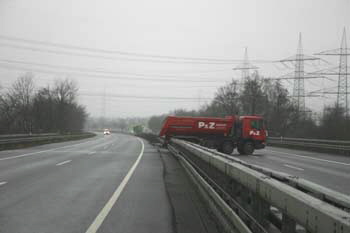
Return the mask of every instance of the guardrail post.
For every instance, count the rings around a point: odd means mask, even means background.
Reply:
[[[254,194],[252,202],[253,200],[252,206],[254,211],[253,212],[255,219],[264,227],[265,227],[269,224],[268,222],[268,218],[270,211],[270,204],[263,199],[258,195]]]
[[[295,220],[294,220],[287,215],[285,214],[283,214],[282,217],[282,233],[295,233],[296,229],[296,224]]]
[[[244,197],[243,193],[245,193],[244,188],[238,183],[231,179],[231,186],[230,193],[233,198],[242,206],[245,206]],[[238,210],[238,214],[244,222],[245,221],[247,220],[247,216],[239,209]]]

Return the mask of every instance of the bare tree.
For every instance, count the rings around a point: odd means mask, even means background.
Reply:
[[[35,88],[33,77],[32,73],[26,73],[26,74],[18,78],[12,86],[8,94],[7,98],[9,111],[12,111],[13,123],[18,125],[15,127],[18,128],[20,132],[30,133],[32,130],[33,117],[32,114],[32,106]]]
[[[240,98],[242,105],[242,110],[244,114],[254,115],[255,114],[261,114],[264,112],[264,108],[266,105],[266,96],[263,92],[262,88],[263,84],[262,80],[259,76],[257,72],[253,75],[253,77],[252,78],[248,78],[244,83],[243,91],[242,92]]]
[[[293,113],[294,109],[292,102],[288,96],[288,91],[283,87],[279,81],[272,82],[268,81],[264,83],[264,93],[267,97],[267,103],[264,108],[264,118],[266,119],[267,125],[271,133],[277,136],[285,136],[290,128],[293,124],[295,118]]]
[[[54,85],[53,92],[54,98],[60,103],[73,103],[76,99],[77,94],[78,90],[77,85],[74,81],[67,79],[63,80],[56,80]]]
[[[55,117],[56,117],[55,122],[57,122],[57,127],[60,133],[61,132],[65,132],[69,131],[70,125],[69,118],[71,113],[70,111],[75,108],[71,106],[75,103],[78,89],[76,83],[71,80],[67,79],[64,80],[56,80],[53,89],[53,98],[55,102],[57,105]]]
[[[57,130],[57,122],[55,121],[56,109],[56,103],[55,103],[53,98],[53,94],[49,86],[48,87],[42,88],[38,90],[35,96],[33,103],[33,107],[34,125],[37,131],[40,132],[56,132]]]
[[[217,109],[221,109],[222,113],[225,115],[232,115],[239,114],[240,110],[240,105],[238,83],[235,81],[233,81],[227,85],[223,86],[219,88],[211,105],[213,105],[210,107]]]

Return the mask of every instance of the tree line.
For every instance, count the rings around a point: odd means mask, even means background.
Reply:
[[[78,104],[77,99],[77,95],[78,89],[76,83],[68,79],[60,80],[56,80],[52,86],[36,88],[32,74],[28,73],[18,78],[9,88],[0,88],[0,134],[25,133],[65,133],[78,132],[82,131],[88,115],[84,106]]]
[[[193,116],[224,117],[230,115],[260,115],[264,117],[266,126],[270,136],[296,137],[329,139],[350,140],[350,120],[345,114],[344,109],[340,108],[336,105],[326,107],[323,111],[323,116],[317,120],[313,118],[311,110],[307,109],[303,112],[299,111],[293,97],[289,93],[287,89],[281,84],[279,80],[265,79],[256,72],[242,83],[233,80],[229,83],[218,88],[213,100],[209,103],[204,105],[198,110],[192,110],[176,109],[167,114],[152,116],[148,122],[148,126],[154,133],[158,133],[162,127],[162,123],[166,116],[170,115],[183,116]]]

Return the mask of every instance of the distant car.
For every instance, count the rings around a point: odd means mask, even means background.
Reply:
[[[106,135],[110,135],[110,133],[109,129],[105,129],[103,134]]]

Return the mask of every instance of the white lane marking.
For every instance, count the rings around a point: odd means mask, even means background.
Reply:
[[[57,164],[56,165],[56,166],[60,166],[65,164],[68,163],[69,163],[73,160],[68,160],[61,162]]]
[[[308,159],[313,160],[325,162],[344,165],[349,167],[350,163],[339,162],[337,161],[322,159],[312,157],[308,156],[306,156],[295,154],[283,152],[279,151],[267,150],[265,151],[268,151],[276,153],[280,153],[289,155],[293,155],[294,156]]]
[[[116,202],[133,174],[143,155],[144,151],[144,144],[142,140],[138,138],[137,138],[141,143],[142,146],[141,151],[137,159],[124,178],[120,184],[111,197],[97,216],[87,230],[86,233],[96,233],[101,225]]]
[[[0,186],[4,185],[8,182],[4,181],[2,182],[0,182]]]
[[[302,168],[297,167],[290,165],[286,164],[282,164],[286,167],[288,167],[296,170],[303,171],[305,170]]]
[[[2,158],[0,158],[0,161],[4,160],[8,160],[18,158],[24,157],[37,154],[48,152],[64,148],[71,147],[87,143],[92,141],[93,140],[85,142],[84,142],[72,145],[69,145],[61,147],[51,149],[42,151],[28,153],[20,155],[8,157]]]
[[[87,153],[90,155],[97,153],[95,152],[89,152],[91,153]]]

